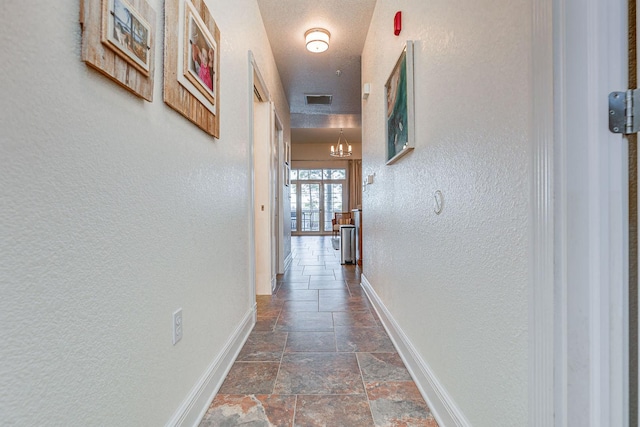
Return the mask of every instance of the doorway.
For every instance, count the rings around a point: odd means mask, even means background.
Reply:
[[[252,144],[251,166],[252,176],[252,224],[253,228],[252,239],[252,247],[255,294],[260,295],[271,295],[275,288],[278,265],[279,238],[280,228],[278,224],[278,200],[280,200],[278,170],[280,155],[279,145],[283,126],[276,116],[274,104],[271,99],[265,83],[260,74],[252,55],[250,55],[250,65],[252,72],[251,90],[253,95],[252,102],[251,119],[253,123],[251,140]]]
[[[323,169],[292,169],[291,174],[291,227],[293,235],[324,235],[332,233],[333,229],[332,220],[335,212],[343,212],[348,205],[347,172],[346,168],[327,168]]]

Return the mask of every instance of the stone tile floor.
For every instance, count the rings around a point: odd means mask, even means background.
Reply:
[[[257,323],[199,426],[332,426],[347,427],[370,426],[438,426],[361,288],[359,267],[340,264],[339,251],[332,249],[331,237],[292,237],[293,265],[279,278],[274,296],[257,296],[258,316]]]

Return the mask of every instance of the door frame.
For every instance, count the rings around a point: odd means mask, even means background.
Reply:
[[[257,91],[261,99],[261,103],[265,104],[265,111],[269,113],[268,123],[265,127],[269,139],[271,140],[273,136],[274,122],[273,105],[268,88],[261,74],[252,51],[248,51],[249,75],[249,131],[250,135],[249,142],[249,153],[248,160],[250,193],[251,197],[249,205],[250,212],[249,231],[249,265],[251,285],[251,295],[253,307],[256,308],[257,280],[257,270],[258,258],[256,254],[259,245],[264,244],[263,240],[259,242],[256,236],[258,232],[256,225],[256,207],[257,207],[255,182],[256,178],[255,161],[256,157],[255,134],[254,127],[256,119],[258,116],[255,110],[254,99]],[[272,290],[275,285],[275,275],[270,286]],[[268,195],[266,200],[272,203],[272,195]],[[272,235],[269,224],[269,239],[270,241]],[[269,148],[271,145],[271,141],[269,141]],[[269,176],[265,177],[268,181]],[[271,247],[271,240],[269,243]]]
[[[533,0],[532,94],[533,98],[532,195],[532,242],[530,290],[529,425],[573,426],[626,425],[629,416],[625,408],[625,326],[624,290],[628,280],[628,247],[626,142],[620,136],[609,133],[607,98],[609,92],[627,88],[626,67],[627,59],[626,0]]]
[[[284,274],[284,228],[282,219],[283,217],[284,195],[284,174],[280,172],[285,166],[284,151],[284,127],[275,107],[275,103],[272,103],[272,114],[274,122],[273,132],[274,131],[272,147],[273,152],[272,155],[274,162],[271,169],[273,188],[272,203],[272,225],[274,229],[272,233],[274,240],[273,245],[274,249],[272,254],[274,269],[274,274]]]

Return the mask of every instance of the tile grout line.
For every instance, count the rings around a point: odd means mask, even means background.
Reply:
[[[368,393],[364,379],[364,375],[363,374],[362,369],[358,355],[361,352],[354,352],[360,373],[360,375],[364,392],[368,406],[374,426],[376,425],[376,420],[375,420]]]
[[[299,395],[297,394],[296,393],[295,398],[293,412],[292,422],[291,427],[294,427],[295,425],[297,412],[298,404],[298,399]]]
[[[276,374],[276,378],[275,378],[271,394],[274,395],[275,393],[277,382],[280,375],[280,372],[285,352],[286,347],[289,337],[289,333],[287,330],[285,340],[282,350],[282,352],[278,366],[278,370]]]

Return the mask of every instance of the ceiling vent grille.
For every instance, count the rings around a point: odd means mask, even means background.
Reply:
[[[305,96],[307,105],[331,105],[332,103],[332,95],[312,95],[306,94]]]

